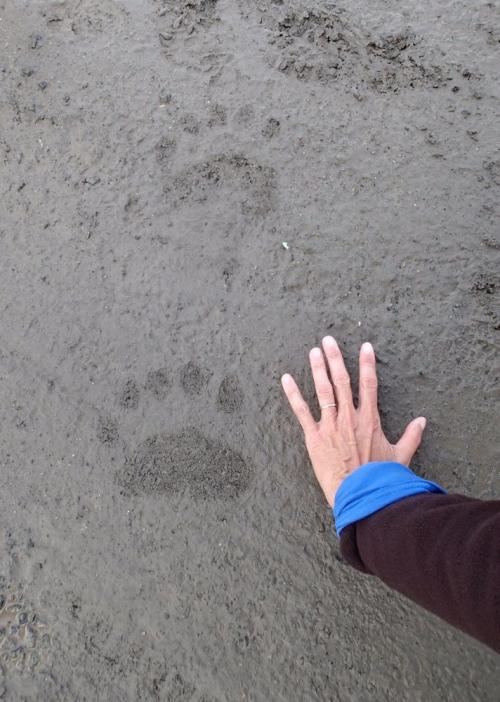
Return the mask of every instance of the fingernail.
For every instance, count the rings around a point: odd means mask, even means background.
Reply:
[[[288,374],[284,374],[281,379],[282,384],[285,385],[289,384],[291,381],[291,376]]]
[[[333,337],[331,336],[325,336],[323,339],[323,344],[332,348],[337,347],[337,343]]]
[[[315,358],[319,358],[322,357],[322,353],[320,349],[317,347],[314,348],[310,350],[312,351],[310,352],[311,356]]]
[[[365,342],[364,344],[363,342],[361,349],[363,353],[369,354],[373,353],[373,347],[371,343],[367,342]]]
[[[420,417],[419,419],[418,417],[418,422],[421,427],[422,430],[424,430],[426,426],[427,422],[426,418],[422,417]]]

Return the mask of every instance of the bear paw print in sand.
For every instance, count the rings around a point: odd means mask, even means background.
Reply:
[[[6,671],[10,669],[33,671],[46,660],[48,652],[51,646],[51,638],[46,626],[39,616],[25,600],[21,588],[6,588],[0,591],[0,663]]]
[[[160,102],[168,99],[170,127],[151,147],[151,157],[156,163],[159,174],[158,181],[162,189],[167,206],[173,211],[192,210],[195,205],[202,210],[216,202],[232,202],[237,211],[246,217],[266,217],[275,209],[278,190],[277,173],[273,167],[239,150],[230,148],[208,154],[201,160],[195,160],[188,164],[180,158],[181,154],[203,152],[202,145],[207,143],[206,129],[223,130],[227,122],[226,108],[220,103],[212,103],[203,117],[184,112],[175,99],[164,91],[160,95]],[[273,116],[267,116],[262,127],[262,138],[267,140],[277,136],[280,130],[280,120]],[[252,106],[246,105],[238,110],[234,120],[238,122],[246,117],[252,122]]]
[[[204,159],[187,165],[177,166],[177,155],[206,140],[204,133],[205,127],[211,129],[223,128],[227,120],[226,110],[223,105],[216,103],[211,105],[205,118],[200,120],[192,114],[179,112],[179,108],[170,108],[171,116],[178,129],[178,133],[167,132],[152,147],[153,157],[157,164],[161,176],[160,180],[167,204],[174,210],[198,204],[209,203],[216,199],[233,199],[243,215],[264,216],[268,214],[274,209],[277,190],[277,174],[273,168],[238,151],[229,150],[209,155]],[[280,121],[274,117],[268,117],[262,129],[262,136],[268,140],[279,133]],[[243,111],[248,110],[250,106],[244,106]]]
[[[59,1],[47,3],[47,7],[43,14],[46,18],[47,23],[53,31],[57,30],[61,32],[70,31],[73,36],[91,39],[106,32],[121,31],[128,21],[129,12],[113,0],[86,0],[86,2],[76,2],[68,3]]]
[[[167,202],[175,209],[194,203],[203,203],[216,197],[225,198],[231,197],[238,200],[242,215],[265,216],[273,210],[276,193],[276,174],[274,169],[251,159],[240,153],[222,153],[172,173],[164,173],[165,180],[164,191]]]
[[[314,7],[302,0],[290,0],[284,7],[282,3],[270,2],[259,3],[251,6],[243,0],[239,0],[241,10],[253,24],[254,29],[264,29],[269,43],[268,63],[285,75],[303,81],[316,81],[323,84],[347,79],[347,85],[358,86],[381,93],[392,93],[421,86],[434,88],[446,86],[449,80],[459,75],[460,68],[455,65],[436,65],[435,60],[440,58],[439,52],[431,47],[422,47],[417,36],[407,28],[396,33],[381,35],[371,34],[362,30],[357,19],[338,6]],[[357,89],[352,92],[359,100],[360,95]]]
[[[185,38],[200,30],[205,29],[214,23],[221,20],[217,12],[218,0],[163,0],[157,14],[158,18],[159,38],[160,46],[167,51],[171,48],[177,38],[181,37]]]
[[[232,500],[237,498],[249,488],[253,471],[251,467],[237,451],[218,439],[210,438],[194,427],[174,433],[160,433],[149,437],[128,455],[123,468],[116,473],[116,481],[125,495],[147,494],[152,495],[177,494],[187,491],[195,500]],[[238,376],[231,374],[224,377],[219,384],[215,402],[216,409],[226,413],[236,413],[242,408],[245,397]],[[190,361],[181,368],[179,382],[186,395],[192,398],[198,397],[209,383],[211,372]],[[158,400],[164,401],[173,385],[172,377],[167,367],[147,372],[143,387]],[[98,418],[97,436],[102,445],[113,445],[119,438],[117,422],[107,415]],[[139,405],[140,385],[134,378],[127,380],[118,397],[119,405],[125,409],[137,409]]]

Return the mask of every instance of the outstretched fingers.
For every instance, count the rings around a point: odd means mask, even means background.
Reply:
[[[282,376],[282,386],[291,407],[304,432],[306,434],[315,430],[317,426],[315,421],[306,402],[303,398],[301,393],[295,381],[291,375],[286,374]]]

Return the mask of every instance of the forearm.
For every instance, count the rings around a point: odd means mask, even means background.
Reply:
[[[333,508],[335,524],[345,558],[361,571],[377,576],[389,585],[500,652],[500,501],[483,502],[455,495],[449,497],[440,485],[416,476],[408,467],[420,443],[426,424],[425,417],[417,417],[408,424],[400,439],[393,445],[383,433],[378,407],[375,356],[372,345],[364,342],[359,355],[359,404],[354,406],[349,376],[337,342],[327,335],[322,342],[323,349],[312,348],[309,356],[321,417],[319,421],[315,420],[294,379],[287,373],[282,378],[283,387],[292,408],[303,429],[308,452],[315,474],[328,502]]]
[[[366,573],[377,576],[387,584],[442,618],[500,652],[500,501],[480,501],[457,495],[433,494],[421,494],[400,500],[346,527],[341,533],[341,547],[344,558],[354,567]]]

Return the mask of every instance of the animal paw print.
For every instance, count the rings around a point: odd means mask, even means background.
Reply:
[[[232,55],[220,47],[224,47],[225,32],[221,22],[218,0],[162,0],[157,12],[157,22],[158,40],[161,52],[171,65],[180,60],[185,68],[187,60],[192,69],[207,76],[209,86],[214,84],[221,75],[225,66],[233,59]],[[178,42],[183,42],[186,46],[187,52],[182,52],[182,58],[179,58]],[[214,39],[214,33],[219,33],[218,37]],[[220,24],[221,30],[217,29]]]
[[[51,638],[46,626],[38,615],[26,601],[21,587],[12,587],[0,591],[0,662],[6,670],[13,669],[24,671],[32,671],[38,668],[46,659],[51,646]]]
[[[188,679],[186,679],[174,666],[170,671],[164,667],[158,670],[148,671],[145,682],[146,689],[151,692],[153,699],[168,700],[172,702],[216,702],[213,698],[206,695]]]
[[[158,165],[165,198],[171,210],[192,209],[193,204],[211,203],[216,199],[226,202],[234,202],[244,215],[265,217],[274,209],[277,191],[277,176],[274,169],[243,153],[231,150],[219,152],[187,165],[183,162],[178,164],[178,156],[198,151],[198,143],[206,139],[205,134],[207,129],[223,129],[228,121],[225,106],[217,102],[208,104],[205,116],[197,116],[182,110],[171,97],[167,104],[170,122],[168,130],[153,146],[154,157]],[[275,116],[268,118],[262,128],[262,137],[269,140],[279,134],[280,122]],[[249,123],[254,119],[253,106],[245,105],[234,115],[233,120]],[[160,92],[160,101],[165,99],[164,92]]]
[[[498,299],[498,294],[500,290],[500,277],[492,272],[488,274],[481,272],[477,277],[473,284],[471,292],[473,293],[476,300],[483,308],[486,314],[490,319],[492,327],[496,331],[500,330],[500,319]]]
[[[188,493],[194,500],[235,500],[249,488],[253,471],[248,462],[235,450],[222,441],[207,436],[194,426],[177,432],[155,434],[149,437],[127,456],[124,467],[116,473],[116,481],[124,495],[133,496],[141,494],[156,495]],[[241,385],[236,375],[230,373],[219,382],[215,405],[217,410],[227,413],[237,413],[243,405],[244,395]],[[190,360],[180,370],[180,384],[186,395],[192,398],[199,396],[209,383],[211,372]],[[173,384],[170,372],[166,367],[147,373],[144,386],[157,400],[164,400]],[[113,445],[118,437],[118,425],[111,417],[99,417],[97,437],[103,445]],[[128,379],[118,397],[121,408],[136,409],[139,403],[139,384],[133,379]]]
[[[177,35],[188,37],[220,20],[217,11],[218,0],[167,0],[163,0],[157,12],[160,22],[159,40],[162,47],[168,49]]]
[[[51,4],[50,9],[44,12],[48,26],[52,28],[62,28],[69,27],[73,34],[77,36],[89,37],[103,33],[126,19],[128,15],[127,11],[112,0],[88,0],[87,2],[67,3],[60,2]]]
[[[212,200],[217,197],[224,199],[229,198],[238,200],[243,214],[253,216],[264,216],[271,212],[274,207],[276,187],[276,174],[273,168],[265,166],[241,153],[222,153],[170,174],[164,185],[165,196],[174,209]]]
[[[415,51],[418,41],[415,35],[408,30],[376,37],[362,31],[355,20],[349,17],[345,11],[337,7],[315,8],[299,0],[293,0],[284,6],[280,3],[258,4],[252,7],[255,26],[264,27],[267,33],[269,45],[268,63],[283,73],[300,80],[310,80],[327,83],[348,77],[350,85],[358,85],[380,92],[396,92],[401,89],[421,86],[442,87],[451,79],[457,67],[444,67],[435,65],[431,57],[421,59],[422,50]],[[247,2],[239,0],[244,16],[250,15]]]

